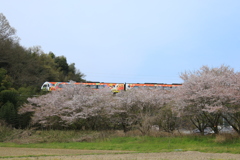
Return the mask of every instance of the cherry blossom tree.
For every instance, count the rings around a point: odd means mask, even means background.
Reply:
[[[229,87],[228,93],[227,94],[232,97],[228,99],[229,103],[226,103],[225,107],[222,110],[223,113],[222,116],[227,123],[231,126],[232,126],[235,131],[239,134],[240,134],[240,73],[238,72],[232,76],[231,77],[231,81],[228,85]]]
[[[29,98],[28,103],[21,107],[19,113],[33,112],[32,120],[32,124],[35,125],[39,124],[43,127],[48,127],[55,128],[76,126],[78,128],[83,128],[95,130],[106,129],[122,129],[126,132],[131,129],[136,128],[140,130],[143,134],[147,134],[156,121],[156,119],[161,111],[161,109],[171,98],[169,91],[156,89],[134,89],[114,95],[108,88],[95,90],[79,85],[68,85],[68,86],[59,91],[54,91],[48,94],[39,97]]]
[[[119,120],[122,125],[125,132],[130,129],[132,128],[136,128],[141,131],[141,133],[145,135],[146,134],[150,131],[151,127],[156,123],[156,118],[158,117],[162,107],[169,101],[170,97],[170,96],[169,92],[165,90],[153,89],[148,89],[141,88],[137,89],[134,89],[123,92],[117,95],[119,101],[118,106],[118,110],[122,112],[120,112]]]
[[[69,85],[63,89],[58,91],[54,91],[48,94],[39,97],[29,98],[28,101],[29,103],[25,104],[19,111],[19,113],[34,112],[32,119],[32,124],[40,124],[44,127],[51,127],[56,125],[61,126],[69,127],[71,125],[75,123],[79,123],[79,121],[83,121],[87,122],[88,119],[92,119],[97,116],[99,116],[103,114],[106,118],[106,112],[108,116],[112,114],[111,105],[113,104],[108,101],[112,96],[112,92],[108,89],[95,90],[79,85]],[[87,125],[86,124],[81,125]]]
[[[199,70],[191,72],[186,72],[181,74],[181,78],[185,81],[182,86],[175,90],[175,98],[178,103],[179,110],[181,110],[183,115],[189,116],[194,125],[203,133],[205,128],[208,126],[212,128],[215,133],[219,132],[218,128],[221,116],[223,115],[226,120],[235,114],[239,114],[239,98],[239,81],[240,81],[239,77],[235,77],[240,74],[234,72],[234,70],[227,66],[223,65],[218,68],[209,68],[208,66],[204,66]],[[233,127],[239,134],[239,127]],[[232,107],[232,105],[237,106],[238,104],[238,107]]]

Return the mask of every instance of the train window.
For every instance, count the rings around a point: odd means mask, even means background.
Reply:
[[[135,86],[132,88],[139,88],[139,86]]]
[[[97,89],[97,85],[89,85],[87,86],[93,89]]]
[[[99,89],[104,88],[104,85],[98,85],[97,88]]]
[[[58,85],[59,88],[63,88],[63,85],[61,84]]]
[[[155,89],[155,86],[149,86],[149,89]]]
[[[48,86],[48,84],[44,84],[46,85],[43,85],[42,89],[46,89]]]
[[[161,86],[156,87],[159,89],[163,89],[163,87]]]
[[[164,90],[170,90],[171,88],[166,86],[165,85]]]

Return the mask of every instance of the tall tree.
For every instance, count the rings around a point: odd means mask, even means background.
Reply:
[[[1,13],[0,14],[0,38],[1,42],[3,40],[17,38],[15,35],[16,31],[13,27],[11,27],[8,21],[5,16]]]
[[[1,13],[0,14],[0,67],[6,66],[8,63],[8,58],[10,58],[6,55],[10,54],[9,50],[10,46],[16,42],[17,42],[18,39],[16,35],[15,37],[16,30],[12,27],[10,25],[8,21],[5,16]]]

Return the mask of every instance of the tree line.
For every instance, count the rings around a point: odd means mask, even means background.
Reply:
[[[27,98],[36,95],[42,94],[40,90],[40,86],[46,81],[65,81],[72,80],[80,82],[84,82],[84,74],[77,70],[74,63],[68,64],[66,57],[62,56],[56,56],[53,52],[45,53],[42,51],[40,46],[36,46],[28,48],[23,47],[19,42],[20,38],[16,35],[16,31],[9,23],[5,16],[0,12],[0,119],[3,119],[15,127],[26,126],[25,121],[24,124],[19,122],[22,118],[17,113],[18,108],[25,102]]]
[[[182,85],[176,89],[168,90],[139,88],[121,92],[117,94],[113,95],[108,88],[95,90],[78,85],[73,85],[60,91],[54,91],[48,94],[39,97],[29,98],[27,102],[19,109],[19,114],[32,113],[31,125],[38,128],[67,129],[78,129],[99,130],[120,129],[126,132],[130,130],[137,129],[146,135],[153,127],[158,127],[160,131],[172,132],[178,129],[197,128],[203,135],[205,130],[208,126],[213,130],[215,134],[218,134],[224,125],[231,126],[240,135],[240,73],[227,66],[223,65],[216,68],[211,68],[204,66],[198,70],[193,72],[186,72],[181,74],[181,77],[184,81]]]

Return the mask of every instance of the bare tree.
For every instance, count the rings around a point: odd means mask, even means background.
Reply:
[[[5,16],[1,13],[0,14],[0,39],[1,41],[4,40],[11,38],[9,39],[13,39],[18,38],[15,36],[16,30],[12,27],[11,27],[8,21]]]

